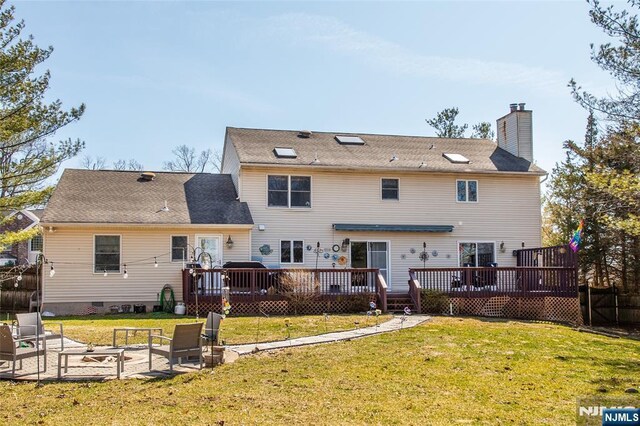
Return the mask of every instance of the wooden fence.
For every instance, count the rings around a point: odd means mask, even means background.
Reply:
[[[613,325],[625,325],[636,326],[640,325],[640,294],[621,294],[613,288],[594,288],[590,289],[590,295],[587,291],[586,286],[580,286],[580,299],[585,323],[596,326],[600,325],[604,326]]]

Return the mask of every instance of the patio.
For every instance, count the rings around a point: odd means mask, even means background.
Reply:
[[[116,370],[116,358],[109,356],[70,356],[68,362],[68,372],[62,374],[62,378],[58,380],[58,355],[60,351],[60,344],[56,341],[49,341],[47,345],[47,372],[40,372],[40,380],[47,381],[110,380],[117,379]],[[153,354],[153,362],[154,370],[149,371],[148,361],[149,351],[146,345],[137,344],[124,347],[124,369],[121,373],[121,379],[143,379],[163,377],[170,377],[176,374],[186,373],[199,371],[197,362],[185,361],[182,365],[174,364],[172,374],[169,370],[169,363],[167,359]],[[21,370],[16,369],[16,377],[11,378],[10,362],[0,363],[0,379],[4,379],[20,381],[37,381],[37,362],[35,357],[23,360],[23,366]],[[69,339],[65,338],[65,349],[85,349],[88,345]],[[236,353],[229,351],[225,351],[225,362],[233,362],[237,357]],[[101,349],[112,348],[105,346],[96,346],[95,349],[98,354]],[[61,360],[64,364],[64,356]],[[205,352],[206,357],[209,352]]]
[[[409,316],[397,316],[387,321],[376,324],[372,322],[370,326],[354,329],[278,341],[255,344],[230,345],[225,347],[224,362],[230,364],[242,356],[264,351],[350,340],[414,327],[430,319],[419,314]],[[40,372],[40,381],[104,381],[117,379],[115,357],[70,356],[68,362],[68,371],[58,380],[58,355],[61,349],[59,340],[47,342],[47,372]],[[153,370],[149,371],[148,359],[149,351],[147,345],[141,344],[124,346],[124,370],[120,373],[121,379],[143,379],[169,377],[180,374],[200,371],[197,362],[185,361],[182,365],[174,364],[172,373],[169,369],[169,361],[164,357],[153,355]],[[36,371],[37,362],[35,357],[23,360],[23,368],[16,371],[15,379],[11,377],[10,363],[0,364],[0,379],[20,381],[36,381],[38,377]],[[64,344],[66,350],[85,349],[87,345],[65,337]],[[102,349],[113,348],[110,346],[95,346],[98,355]],[[204,352],[205,358],[210,353]]]

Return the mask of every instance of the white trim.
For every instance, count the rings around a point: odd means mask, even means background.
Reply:
[[[224,254],[223,241],[223,234],[195,234],[195,240],[193,246],[195,250],[199,249],[198,238],[217,238],[219,241],[218,247],[219,251],[219,258],[216,262],[212,262],[212,267],[219,265],[220,267],[223,263]]]
[[[400,173],[423,174],[427,172],[431,174],[440,175],[459,175],[463,173],[467,174],[517,176],[547,176],[549,173],[545,171],[538,172],[534,171],[521,172],[492,170],[470,170],[466,171],[452,170],[445,171],[428,168],[419,168],[416,166],[414,170],[400,167],[393,169],[393,173]],[[250,169],[294,169],[309,170],[310,166],[306,165],[294,164],[268,163],[256,162],[244,162],[240,161],[241,166]],[[391,170],[388,168],[373,168],[365,166],[321,166],[313,166],[314,171],[319,170],[334,171],[338,170],[343,171],[351,171],[360,173],[364,172],[379,173],[383,172],[387,173]]]
[[[456,179],[455,185],[455,189],[454,194],[456,203],[465,204],[471,204],[479,202],[479,181],[476,179]],[[469,187],[468,182],[475,181],[476,183],[476,201],[469,201]],[[463,201],[458,200],[458,182],[461,181],[465,182],[465,200]]]
[[[279,239],[279,246],[278,257],[280,265],[305,265],[305,251],[306,251],[304,239]],[[294,241],[302,241],[302,262],[293,262],[294,257],[293,253],[294,247]],[[282,262],[282,241],[288,241],[291,245],[290,252],[290,256],[291,262]]]
[[[93,234],[92,263],[92,271],[93,275],[100,275],[105,273],[103,272],[95,272],[95,236],[119,236],[119,265],[118,263],[119,271],[107,271],[107,274],[122,274],[122,269],[121,265],[123,265],[123,251],[122,249],[123,245],[123,241],[122,234],[111,234],[102,233],[98,234]]]
[[[24,228],[20,230],[25,231],[30,229],[39,224],[40,220],[36,215],[25,209],[21,210],[16,210],[11,213],[7,216],[7,220],[8,219],[18,214],[22,214],[28,217],[32,222],[32,223]]]
[[[265,181],[266,189],[265,207],[268,209],[284,209],[298,211],[307,211],[312,210],[313,206],[313,176],[306,174],[279,174],[275,173],[271,174],[267,172]],[[309,193],[310,199],[310,207],[296,206],[291,206],[291,177],[308,177],[310,181],[310,189]],[[270,176],[282,176],[287,177],[287,206],[270,206],[269,203],[269,184],[268,184]]]
[[[457,263],[458,267],[462,267],[460,260],[460,254],[459,247],[461,243],[476,244],[476,264],[477,262],[477,244],[493,244],[493,258],[494,262],[497,262],[497,245],[496,241],[482,240],[456,240],[456,248],[455,250],[457,258]]]
[[[380,177],[380,200],[384,202],[399,202],[400,200],[400,178],[396,177],[388,177],[382,176],[384,177]],[[397,198],[395,199],[384,199],[383,196],[383,192],[382,181],[386,179],[387,180],[396,180],[398,184],[397,189]]]
[[[253,234],[252,230],[249,230],[248,233],[248,260],[251,261],[252,257],[252,234]]]
[[[187,239],[187,244],[189,244],[189,235],[187,234],[170,234],[169,239],[169,259],[170,263],[185,263],[187,259],[182,259],[177,261],[173,259],[173,237],[186,237]],[[183,251],[183,256],[186,257],[186,251]]]

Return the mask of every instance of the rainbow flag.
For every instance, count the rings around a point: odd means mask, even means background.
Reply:
[[[582,219],[578,227],[574,233],[569,243],[570,248],[575,252],[578,252],[582,237],[582,233],[584,225],[584,219]]]

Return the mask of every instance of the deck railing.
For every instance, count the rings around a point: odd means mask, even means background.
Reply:
[[[409,270],[410,278],[408,282],[409,288],[409,294],[411,298],[417,313],[420,314],[421,312],[421,290],[420,283],[417,279],[416,274]]]
[[[552,296],[559,297],[578,297],[577,268],[568,267],[459,267],[457,268],[417,268],[409,270],[410,278],[419,284],[420,288],[446,293],[451,296],[466,297],[484,297],[496,295],[508,295],[526,297]]]
[[[363,269],[359,268],[343,269],[253,269],[195,269],[195,277],[186,269],[182,271],[183,293],[183,298],[186,305],[195,303],[196,292],[200,301],[219,302],[223,287],[229,287],[231,297],[236,300],[249,302],[267,300],[278,300],[286,298],[289,293],[313,293],[321,297],[333,297],[360,294],[379,294],[384,293],[384,302],[386,306],[386,284],[380,274],[378,269]]]
[[[578,255],[567,245],[559,245],[557,246],[535,248],[526,248],[515,250],[515,254],[518,267],[569,267],[573,268],[577,267],[578,261]]]

